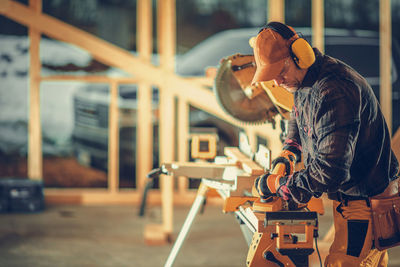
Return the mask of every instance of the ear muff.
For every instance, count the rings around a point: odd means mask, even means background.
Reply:
[[[292,43],[291,48],[292,57],[298,67],[302,69],[306,69],[310,67],[315,61],[315,55],[313,50],[310,45],[306,40],[302,38],[298,38]]]
[[[315,61],[315,55],[313,50],[311,46],[304,38],[300,38],[295,32],[286,25],[279,22],[270,22],[262,29],[267,29],[269,28],[275,31],[279,34],[285,39],[289,40],[294,39],[289,48],[291,56],[295,63],[298,68],[302,69],[306,69],[310,67]]]

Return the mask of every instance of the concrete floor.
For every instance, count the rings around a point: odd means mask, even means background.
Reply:
[[[163,266],[173,245],[149,247],[143,243],[143,229],[147,223],[160,223],[160,207],[149,207],[145,217],[137,217],[138,208],[130,206],[48,206],[44,212],[33,214],[0,214],[0,266],[132,266],[138,267],[145,266]],[[204,214],[198,215],[192,227],[191,231],[176,260],[174,266],[199,266],[222,267],[244,266],[248,248],[236,220],[232,214],[223,214],[219,206],[207,205]],[[190,207],[175,207],[174,232],[176,238]],[[320,217],[320,235],[323,236],[330,227],[331,218],[329,210],[326,215]],[[400,266],[400,248],[390,250],[390,266]]]

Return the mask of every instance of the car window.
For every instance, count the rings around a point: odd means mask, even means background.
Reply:
[[[379,65],[380,64],[379,59],[379,45],[364,45],[356,44],[352,45],[348,44],[336,44],[334,45],[327,45],[325,49],[326,54],[341,60],[352,67],[368,80],[371,85],[378,85],[380,72]],[[397,71],[396,66],[392,63],[392,70],[393,84],[397,79]]]
[[[204,71],[206,67],[217,66],[222,58],[238,53],[245,54],[253,54],[253,51],[248,42],[249,38],[257,34],[257,30],[248,30],[246,31],[240,31],[232,32],[228,31],[214,36],[202,42],[185,54],[179,57],[177,61],[177,74],[182,75],[191,76],[204,75]]]
[[[346,44],[342,45],[327,45],[325,49],[326,54],[341,60],[355,69],[362,75],[365,77],[379,77],[379,47],[370,45],[351,45]]]

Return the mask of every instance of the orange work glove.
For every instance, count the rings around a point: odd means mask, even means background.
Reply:
[[[288,150],[283,150],[279,156],[272,161],[272,167],[271,165],[272,172],[270,173],[285,175],[289,175],[293,174],[296,161],[296,155],[292,152]]]
[[[292,152],[288,150],[283,150],[279,157],[276,158],[272,163],[272,173],[267,173],[257,178],[256,179],[253,186],[252,193],[255,196],[259,196],[263,201],[274,195],[282,196],[287,201],[290,197],[290,193],[287,187],[287,183],[289,178],[293,173],[296,160],[296,155]],[[282,187],[284,184],[284,188]]]

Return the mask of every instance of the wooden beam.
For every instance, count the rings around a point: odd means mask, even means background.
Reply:
[[[324,53],[324,0],[312,0],[312,45],[317,48],[323,53]]]
[[[388,126],[390,132],[392,132],[392,84],[391,80],[392,48],[392,41],[391,37],[392,33],[391,24],[391,0],[379,0],[380,6],[380,105]]]
[[[285,21],[285,12],[284,10],[285,4],[284,0],[268,0],[268,15],[267,17],[268,21],[276,21],[284,23]]]
[[[43,160],[42,155],[42,138],[40,112],[40,73],[41,69],[40,54],[40,44],[41,34],[39,30],[29,27],[29,33],[30,44],[29,48],[30,58],[29,81],[29,111],[28,134],[28,177],[31,179],[42,179]],[[35,14],[40,14],[42,10],[42,4],[41,0],[30,0],[29,4],[31,11]]]
[[[110,84],[110,96],[109,113],[109,117],[108,148],[108,187],[111,193],[116,193],[119,189],[119,128],[119,119],[118,96],[118,84],[113,80]]]
[[[47,75],[49,76],[44,76],[40,77],[41,81],[78,81],[94,83],[111,83],[109,82],[114,81],[120,84],[132,84],[137,83],[141,80],[140,79],[136,77],[111,77],[107,76],[89,75],[82,76],[68,75]]]
[[[136,178],[138,190],[142,192],[146,182],[146,176],[152,168],[153,164],[153,143],[152,92],[151,84],[142,80],[138,84],[138,99],[137,122],[136,149]],[[137,21],[138,45],[139,57],[150,63],[153,45],[152,42],[152,2],[149,0],[139,0],[137,3]]]
[[[164,72],[145,61],[134,56],[129,52],[86,32],[45,14],[41,14],[34,12],[27,6],[14,1],[6,0],[1,0],[5,2],[0,9],[1,14],[19,23],[39,30],[50,37],[69,43],[73,44],[86,50],[92,54],[97,59],[101,62],[107,65],[116,67],[126,71],[126,72],[139,77],[148,81],[154,81],[154,84],[160,84]]]
[[[117,193],[113,193],[106,189],[65,189],[45,188],[44,192],[46,204],[85,204],[89,205],[102,204],[122,204],[137,205],[141,203],[142,197],[141,191],[133,190],[121,190]],[[181,194],[177,194],[173,196],[174,205],[181,205],[188,206],[192,204],[196,194],[196,190],[190,190],[183,195]],[[148,193],[147,204],[152,205],[160,205],[162,202],[162,196],[158,190],[150,190]],[[215,200],[213,198],[209,200]]]

